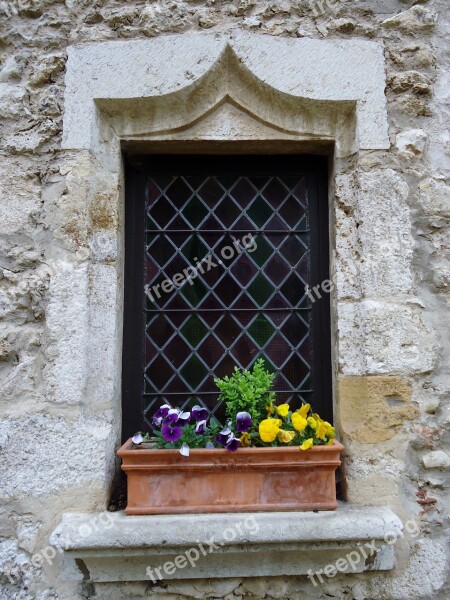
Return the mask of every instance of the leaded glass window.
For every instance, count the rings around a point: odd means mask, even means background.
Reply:
[[[326,167],[324,159],[295,156],[167,157],[132,157],[127,173],[126,250],[123,386],[124,438],[138,429],[149,430],[152,413],[164,402],[187,409],[195,404],[205,405],[220,421],[225,417],[213,379],[231,373],[235,365],[248,369],[260,356],[275,374],[274,386],[279,403],[288,402],[294,407],[305,401],[331,420],[329,300],[325,295],[314,303],[304,291],[307,284],[312,287],[328,277],[328,245]]]

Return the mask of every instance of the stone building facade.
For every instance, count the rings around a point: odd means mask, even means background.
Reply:
[[[413,600],[449,598],[449,364],[448,360],[450,168],[449,91],[449,8],[447,0],[319,0],[305,1],[199,0],[146,2],[5,0],[0,3],[2,33],[0,83],[2,158],[0,240],[1,261],[0,420],[0,599],[74,600],[79,598],[268,599]],[[296,530],[290,514],[278,524],[284,535],[261,534],[253,552],[265,553],[276,541],[280,565],[212,568],[154,583],[131,565],[145,564],[145,541],[123,516],[105,517],[117,464],[114,456],[120,440],[121,335],[123,268],[123,145],[172,144],[187,148],[192,143],[225,144],[280,151],[287,146],[330,155],[330,207],[335,424],[345,448],[344,469],[346,503],[333,515]],[[316,586],[303,567],[286,567],[297,555],[299,565],[319,548],[312,570],[327,566],[325,541],[354,551],[359,540],[383,539],[383,533],[395,538],[376,564],[367,559],[357,573],[335,573]],[[152,534],[174,540],[184,536],[186,547],[225,522],[175,520]],[[304,540],[301,548],[290,546],[290,558],[282,554],[293,541],[282,538],[292,528]],[[245,563],[246,546],[242,539],[239,557]]]

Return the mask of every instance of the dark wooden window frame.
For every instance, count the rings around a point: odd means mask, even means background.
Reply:
[[[330,278],[329,263],[328,159],[322,156],[300,155],[254,155],[250,156],[176,155],[148,155],[128,154],[125,158],[125,225],[124,302],[122,374],[122,439],[125,440],[136,432],[143,429],[143,356],[145,329],[144,296],[143,292],[144,280],[145,208],[144,195],[145,183],[148,173],[159,168],[176,173],[179,165],[197,175],[207,175],[220,164],[222,169],[236,168],[238,164],[254,164],[259,170],[266,165],[276,169],[278,165],[284,169],[289,165],[306,175],[308,188],[311,238],[311,278],[309,285],[313,287]],[[312,303],[312,323],[311,332],[313,348],[312,383],[314,391],[313,408],[329,421],[333,421],[331,345],[330,294],[322,293],[322,298]]]

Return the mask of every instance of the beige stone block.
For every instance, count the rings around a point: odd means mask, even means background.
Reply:
[[[375,475],[361,477],[357,477],[348,481],[347,494],[346,499],[350,504],[364,505],[368,504],[382,506],[390,506],[394,511],[401,510],[401,504],[398,499],[398,486],[395,480],[391,476]]]
[[[368,443],[375,443],[391,439],[402,427],[405,420],[411,420],[418,416],[420,410],[411,402],[412,394],[412,387],[409,381],[397,376],[351,376],[339,378],[339,407],[341,427],[346,436],[357,441]]]

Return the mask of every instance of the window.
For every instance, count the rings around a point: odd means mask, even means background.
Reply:
[[[325,158],[300,156],[129,156],[126,174],[124,342],[123,349],[123,439],[139,430],[149,430],[152,413],[164,402],[184,408],[202,403],[223,423],[224,415],[213,380],[231,372],[234,366],[249,368],[257,358],[264,357],[267,367],[276,373],[274,387],[279,401],[299,405],[302,401],[311,402],[315,410],[332,421],[330,320],[329,299],[327,295],[313,302],[305,292],[306,285],[313,287],[329,277],[327,181],[327,162]]]

